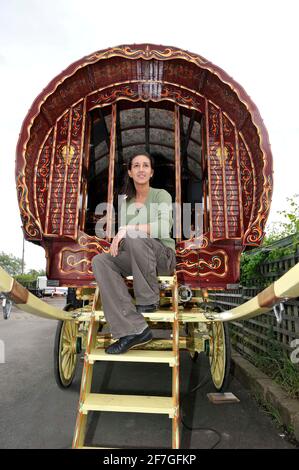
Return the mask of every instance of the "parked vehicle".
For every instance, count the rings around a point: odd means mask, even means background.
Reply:
[[[46,276],[38,276],[37,278],[36,287],[39,292],[40,292],[42,297],[45,296],[49,296],[53,297],[55,293],[56,286],[53,286],[53,281],[50,282],[51,285],[50,286]]]
[[[68,288],[66,287],[55,287],[55,290],[54,295],[67,296],[68,292]]]
[[[38,276],[36,280],[27,284],[23,284],[29,291],[35,295],[40,298],[46,296],[62,295],[66,296],[68,291],[68,287],[59,287],[59,281],[51,280],[48,279],[47,276]]]

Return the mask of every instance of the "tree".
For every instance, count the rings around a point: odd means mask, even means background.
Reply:
[[[4,252],[0,252],[0,266],[12,276],[15,276],[22,273],[22,259],[17,257],[15,257],[11,254],[7,254]]]
[[[277,241],[290,236],[290,243],[285,246],[279,247],[269,248],[266,250],[255,249],[253,253],[242,253],[240,266],[241,272],[240,280],[242,285],[247,286],[258,285],[261,287],[266,287],[268,282],[267,278],[264,278],[261,272],[261,265],[263,262],[280,259],[282,257],[296,252],[299,245],[299,194],[295,194],[295,195],[287,199],[288,205],[286,209],[282,211],[278,211],[278,215],[282,216],[282,221],[273,223],[271,224],[263,241],[262,247],[266,247]]]
[[[30,269],[27,273],[27,274],[32,276],[33,277],[37,278],[39,276],[44,276],[46,275],[46,271],[42,269],[37,271],[38,270],[32,269]]]
[[[46,274],[44,270],[39,270],[39,271],[32,269],[27,272],[27,273],[16,275],[15,278],[19,283],[28,288],[31,286],[32,288],[36,283],[36,279],[37,281],[38,276],[45,276]]]
[[[283,221],[272,223],[269,228],[263,242],[263,246],[269,245],[271,243],[277,240],[293,235],[296,236],[293,238],[297,239],[299,235],[299,194],[294,194],[293,196],[287,199],[288,205],[287,209],[282,211],[278,211],[278,214],[283,217]]]

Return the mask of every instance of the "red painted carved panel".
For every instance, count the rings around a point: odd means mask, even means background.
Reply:
[[[49,235],[65,236],[76,238],[78,226],[79,199],[80,191],[80,184],[82,161],[82,153],[84,133],[85,112],[84,107],[84,102],[82,99],[80,102],[65,113],[58,121],[56,125],[55,136],[55,148],[53,153],[49,181],[49,194],[46,217],[45,233]]]
[[[226,225],[227,221],[226,217],[226,213],[224,209],[225,198],[224,193],[223,160],[221,146],[220,123],[220,110],[211,104],[207,102],[206,107],[206,121],[207,155],[208,176],[209,184],[210,221],[210,233],[211,241],[222,239],[226,238]]]

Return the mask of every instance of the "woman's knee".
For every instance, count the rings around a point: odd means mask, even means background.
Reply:
[[[126,235],[127,236],[122,239],[123,243],[123,248],[126,249],[134,249],[138,247],[147,245],[151,245],[150,239],[148,236],[147,237],[145,232],[138,231],[134,230],[128,230]]]
[[[91,262],[93,271],[100,266],[101,266],[105,263],[108,254],[103,252],[98,254],[93,257]]]

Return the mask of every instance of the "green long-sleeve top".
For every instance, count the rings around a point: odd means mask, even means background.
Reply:
[[[135,197],[128,200],[124,199],[121,205],[121,216],[120,221],[122,226],[130,224],[150,224],[150,238],[159,238],[164,245],[171,248],[175,251],[175,240],[170,237],[170,234],[173,223],[172,210],[172,202],[171,195],[166,190],[150,187],[147,198],[143,206],[139,208],[135,208]]]

